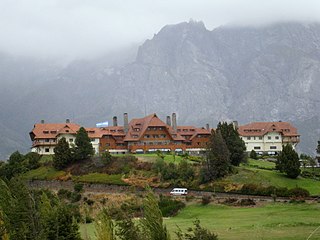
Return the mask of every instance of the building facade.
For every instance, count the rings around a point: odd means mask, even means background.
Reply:
[[[155,113],[142,118],[132,119],[129,123],[128,118],[128,114],[124,113],[124,126],[118,126],[116,117],[113,118],[113,126],[96,128],[86,128],[87,133],[96,152],[98,154],[108,150],[111,153],[149,153],[159,151],[168,152],[172,151],[179,152],[199,153],[205,150],[208,141],[211,133],[210,127],[204,128],[199,128],[192,126],[177,126],[176,115],[172,113],[172,123],[169,115],[165,124]],[[65,123],[41,123],[35,124],[33,129],[30,133],[32,144],[32,151],[44,155],[54,154],[53,150],[57,143],[62,137],[66,138],[70,145],[74,144],[76,134],[80,127],[78,124],[67,122]]]
[[[297,132],[297,129],[287,122],[254,122],[249,124],[241,126],[238,129],[239,134],[242,139],[246,145],[246,151],[249,152],[253,150],[260,154],[265,153],[272,154],[276,154],[282,150],[282,146],[287,144],[291,144],[294,149],[300,140],[300,136]]]

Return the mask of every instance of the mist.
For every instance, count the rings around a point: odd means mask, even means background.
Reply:
[[[181,0],[157,0],[153,1],[145,0],[129,1],[131,0],[113,1],[98,0],[94,1],[84,0],[80,1],[72,0],[48,0],[44,1],[34,0],[23,1],[19,0],[0,0],[0,27],[1,31],[0,46],[0,52],[7,53],[18,56],[59,59],[67,61],[77,59],[88,59],[100,56],[130,46],[141,43],[146,39],[150,38],[164,26],[168,24],[173,24],[191,19],[204,22],[207,28],[211,30],[220,25],[261,25],[281,21],[300,21],[307,22],[320,21],[320,1],[314,0],[303,1],[299,0],[292,1],[288,0],[279,1],[275,0],[264,1],[248,0],[196,0],[189,1]]]

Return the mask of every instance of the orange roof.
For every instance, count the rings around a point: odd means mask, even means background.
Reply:
[[[80,126],[80,125],[73,123],[37,123],[39,124],[35,124],[33,129],[30,133],[30,135],[32,139],[51,138],[55,138],[60,134],[65,134],[67,133],[74,134],[79,130]]]
[[[206,129],[207,128],[197,128],[193,126],[178,126],[177,129],[180,135],[183,136],[191,136],[190,139],[191,140],[195,137],[200,134],[203,135],[210,135],[211,133],[211,131]]]
[[[166,128],[172,139],[178,141],[182,141],[185,139],[180,135],[170,126],[165,123],[159,119],[155,113],[147,116],[143,118],[136,119],[132,119],[129,124],[129,129],[124,141],[139,141],[148,127],[162,127]]]
[[[280,133],[284,136],[299,136],[298,132],[297,134],[297,129],[290,124],[292,123],[286,122],[255,122],[240,126],[239,125],[238,131],[240,136],[262,136],[270,132],[276,132]]]

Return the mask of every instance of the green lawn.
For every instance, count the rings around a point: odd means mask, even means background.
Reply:
[[[285,204],[277,203],[258,207],[253,207],[243,208],[218,205],[211,205],[203,206],[199,204],[189,205],[173,218],[165,219],[164,222],[171,234],[172,239],[176,239],[174,233],[177,229],[177,225],[184,231],[189,227],[191,227],[194,220],[199,218],[201,225],[218,234],[220,240],[246,240],[250,239],[281,240],[294,240],[307,239],[310,233],[320,226],[320,204]],[[85,226],[82,224],[80,228],[82,236],[87,232],[91,239],[94,240],[94,227],[92,223]],[[311,240],[320,239],[320,229],[309,239]]]
[[[233,183],[244,184],[251,183],[264,186],[272,186],[292,188],[297,187],[301,187],[307,189],[311,195],[320,195],[320,181],[315,180],[306,178],[299,177],[296,179],[291,179],[287,177],[283,174],[276,171],[267,170],[243,167],[240,167],[237,174],[231,175],[222,180],[221,182],[229,183]]]
[[[265,160],[261,159],[263,160],[257,160],[249,158],[248,161],[249,162],[245,165],[243,165],[249,167],[264,168],[273,169],[275,168],[275,164],[276,163],[272,162]]]
[[[246,208],[241,208],[216,205],[200,206],[202,205],[192,205],[187,207],[174,217],[165,221],[170,232],[174,232],[177,225],[184,230],[192,225],[192,221],[197,218],[201,221],[201,225],[213,231],[219,235],[219,239],[235,239],[239,240],[246,239],[276,239],[280,240],[306,239],[310,233],[320,225],[320,204],[311,205],[305,204],[298,205],[288,204],[278,204],[270,204],[262,207]],[[311,239],[320,239],[320,229]]]
[[[67,174],[63,171],[59,171],[53,168],[54,167],[43,166],[36,169],[32,170],[31,170],[27,172],[22,175],[23,178],[29,180],[52,180],[65,175]]]
[[[128,185],[123,181],[122,180],[122,175],[120,174],[111,175],[99,173],[91,173],[89,174],[88,174],[80,176],[74,176],[73,175],[72,180],[80,182],[95,183],[111,184],[122,185]]]
[[[155,161],[160,158],[159,157],[156,153],[152,153],[148,154],[135,154],[133,155],[139,159],[139,160],[146,161]],[[179,163],[183,158],[181,156],[175,155],[175,158],[173,155],[169,154],[164,154],[164,161],[168,163],[172,162],[173,163]]]

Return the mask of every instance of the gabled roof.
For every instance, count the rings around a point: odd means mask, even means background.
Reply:
[[[292,123],[286,122],[254,122],[241,126],[239,126],[238,131],[240,136],[263,136],[268,133],[271,132],[277,132],[283,135],[284,136],[299,136],[298,132],[297,134],[297,129],[290,124]]]
[[[60,134],[67,133],[74,134],[79,130],[80,126],[80,125],[73,123],[37,123],[39,124],[35,124],[33,130],[29,133],[33,141],[33,139],[50,138],[55,138]]]
[[[132,119],[129,124],[129,127],[128,132],[124,140],[125,141],[139,141],[144,134],[148,127],[164,127],[168,132],[173,140],[179,141],[183,141],[185,139],[179,135],[173,128],[165,123],[159,119],[155,113],[154,113],[142,118],[136,119]]]
[[[199,128],[192,126],[179,126],[177,127],[178,133],[182,136],[190,136],[189,140],[191,140],[196,137],[196,136],[201,134],[202,135],[211,135],[211,132],[205,128]]]

